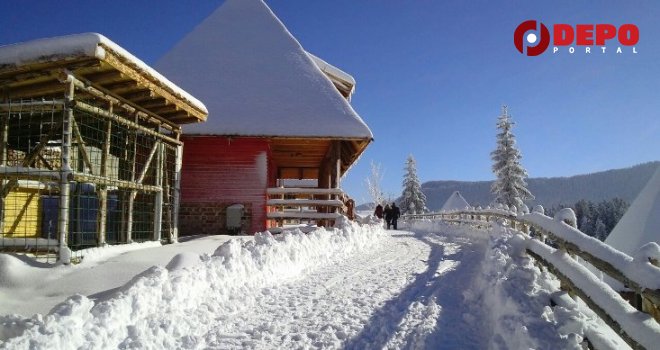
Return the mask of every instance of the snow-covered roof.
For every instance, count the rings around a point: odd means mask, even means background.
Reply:
[[[605,241],[609,245],[627,254],[632,255],[643,245],[650,242],[654,242],[660,245],[660,166],[656,171],[647,184],[632,203],[628,210],[620,220]]]
[[[156,67],[173,80],[206,102],[209,112],[207,123],[186,126],[183,131],[187,134],[298,137],[319,137],[372,139],[372,133],[360,117],[266,4],[260,0],[228,0],[200,24],[157,63]]]
[[[454,191],[441,208],[440,211],[448,211],[463,210],[470,206],[467,201],[463,198],[459,191]]]
[[[80,59],[92,58],[104,61],[109,52],[118,56],[122,63],[126,64],[157,84],[166,89],[176,97],[185,101],[204,114],[207,114],[207,110],[203,103],[176,85],[139,59],[103,35],[96,33],[85,33],[56,37],[39,39],[26,42],[0,46],[0,71],[10,71],[27,65],[60,62],[73,62]]]

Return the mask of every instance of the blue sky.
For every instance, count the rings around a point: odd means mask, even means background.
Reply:
[[[643,162],[660,159],[660,22],[660,2],[654,1],[571,1],[549,2],[527,1],[485,1],[269,0],[268,4],[307,50],[352,74],[357,79],[357,88],[352,103],[374,132],[375,141],[344,180],[343,186],[359,203],[367,199],[364,183],[371,160],[382,164],[385,177],[383,184],[386,193],[400,194],[405,157],[412,152],[418,163],[418,174],[421,180],[493,180],[489,155],[495,144],[495,121],[502,104],[507,104],[517,124],[514,130],[523,156],[522,162],[532,177],[566,176],[634,165]],[[224,1],[220,0],[178,1],[29,1],[9,0],[3,2],[4,15],[0,20],[0,45],[38,38],[91,31],[102,33],[148,63],[153,64],[178,41]],[[538,20],[548,25],[589,23],[636,24],[641,31],[636,55],[626,47],[623,54],[585,54],[580,47],[575,54],[547,52],[537,57],[527,57],[517,52],[513,44],[513,32],[517,25],[528,19]],[[607,47],[614,50],[618,44],[614,39]]]

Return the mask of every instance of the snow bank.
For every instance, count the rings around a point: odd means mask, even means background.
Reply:
[[[263,288],[287,278],[294,279],[307,271],[315,270],[331,262],[347,258],[357,253],[370,250],[379,243],[383,230],[381,225],[361,225],[351,222],[343,222],[338,228],[317,230],[305,235],[299,231],[287,232],[277,237],[267,232],[257,234],[253,240],[234,239],[223,244],[211,255],[191,256],[187,254],[177,256],[165,267],[153,267],[114,292],[95,302],[84,296],[76,295],[57,306],[47,315],[25,318],[15,315],[0,317],[0,348],[25,349],[53,349],[162,348],[199,348],[204,341],[200,336],[206,333],[206,327],[220,315],[237,313],[238,301],[245,292]]]
[[[145,242],[116,245],[109,245],[102,247],[94,247],[73,252],[73,255],[82,259],[85,264],[101,261],[120,254],[131,251],[162,246],[161,241],[147,241]]]
[[[554,312],[545,308],[550,305],[549,298],[550,292],[558,289],[558,284],[552,276],[540,271],[529,259],[521,256],[519,245],[512,231],[496,226],[487,233],[490,237],[490,245],[483,266],[483,270],[472,289],[464,292],[465,298],[488,310],[489,317],[485,321],[491,330],[491,349],[521,349],[525,348],[548,349],[578,349],[580,339],[575,339],[561,332],[558,325],[548,321],[544,314]]]
[[[559,305],[551,306],[550,299],[554,294],[559,292],[559,281],[549,272],[539,269],[525,253],[526,239],[511,229],[496,225],[489,231],[490,247],[487,251],[482,271],[473,288],[464,293],[466,298],[489,310],[487,321],[492,329],[491,340],[491,349],[518,349],[525,348],[548,349],[582,349],[583,341],[586,336],[592,343],[595,339],[602,349],[624,349],[629,347],[619,338],[591,311],[571,305]]]

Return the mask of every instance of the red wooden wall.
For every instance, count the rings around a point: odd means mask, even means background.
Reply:
[[[185,136],[181,139],[184,143],[181,186],[181,205],[180,228],[182,234],[221,233],[225,218],[221,213],[226,206],[239,203],[245,205],[249,223],[245,229],[251,234],[266,229],[266,188],[274,184],[274,166],[270,160],[268,138],[231,138],[216,136]]]

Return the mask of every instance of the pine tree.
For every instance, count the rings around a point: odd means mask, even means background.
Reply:
[[[422,191],[420,182],[417,176],[416,163],[411,153],[408,157],[406,161],[405,173],[403,183],[403,191],[400,205],[402,213],[415,214],[422,213],[427,210],[426,205],[426,197]]]
[[[594,227],[594,232],[593,236],[598,239],[602,241],[606,239],[609,234],[609,232],[604,222],[599,218],[597,218]]]
[[[491,192],[495,194],[497,202],[511,206],[521,207],[524,200],[534,199],[534,197],[527,188],[527,184],[525,180],[527,177],[527,172],[522,166],[520,162],[522,157],[516,146],[515,136],[512,132],[512,128],[514,124],[508,112],[507,106],[503,106],[501,115],[498,118],[497,127],[500,131],[497,135],[497,147],[495,151],[491,152],[491,157],[494,162],[492,169],[497,178],[491,188]]]

